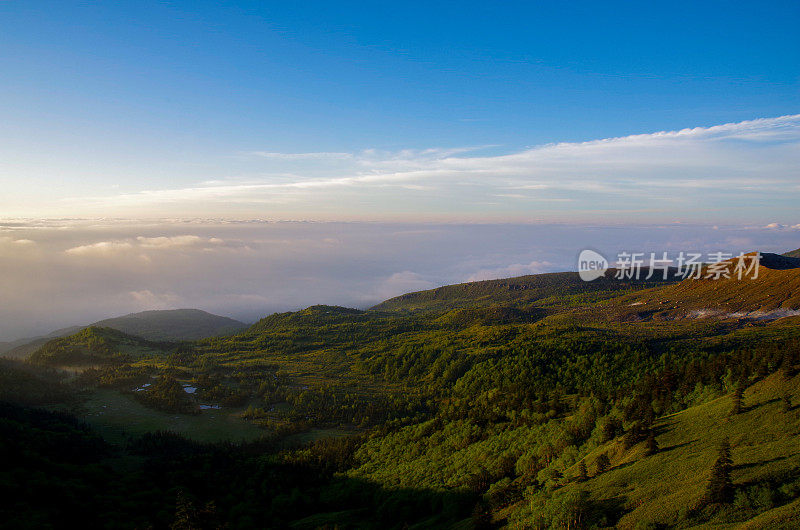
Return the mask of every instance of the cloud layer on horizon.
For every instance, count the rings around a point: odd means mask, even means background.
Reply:
[[[700,252],[785,251],[800,247],[800,231],[788,224],[782,229],[773,226],[653,225],[612,226],[552,224],[529,225],[513,224],[310,223],[290,222],[187,220],[176,219],[155,221],[117,220],[28,220],[0,221],[0,258],[4,268],[0,280],[0,340],[14,339],[142,310],[193,307],[250,321],[272,312],[292,310],[319,303],[364,308],[399,294],[453,283],[575,269],[577,256],[582,248],[593,248],[611,257],[620,252],[696,251]]]

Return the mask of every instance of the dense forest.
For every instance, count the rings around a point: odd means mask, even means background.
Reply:
[[[789,529],[800,516],[800,317],[767,313],[776,307],[749,307],[749,313],[701,318],[689,314],[701,304],[720,306],[719,290],[677,281],[585,281],[566,273],[465,284],[401,296],[367,311],[327,306],[271,315],[234,335],[178,343],[150,341],[97,326],[45,344],[24,363],[7,361],[0,365],[0,443],[8,464],[0,473],[4,502],[0,519],[6,527],[243,528],[680,528],[720,525]],[[772,289],[788,288],[800,269],[764,269]],[[236,422],[243,436],[215,437],[209,427],[223,420]],[[112,429],[111,407],[123,402],[122,428]]]

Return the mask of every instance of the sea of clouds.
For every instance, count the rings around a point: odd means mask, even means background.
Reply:
[[[197,308],[251,322],[272,312],[293,310],[315,304],[330,304],[365,308],[402,293],[461,282],[576,269],[576,257],[583,248],[597,249],[611,259],[622,251],[662,252],[697,251],[701,252],[786,251],[800,247],[800,227],[778,223],[768,226],[638,225],[386,223],[352,222],[270,222],[258,220],[41,220],[21,219],[0,221],[0,341],[42,334],[64,326],[88,324],[100,319],[148,309]]]

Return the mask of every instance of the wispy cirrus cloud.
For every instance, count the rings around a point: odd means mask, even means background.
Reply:
[[[393,151],[365,150],[355,153],[318,152],[300,153],[253,152],[268,162],[296,161],[302,165],[287,173],[268,165],[263,177],[220,179],[190,187],[155,189],[98,197],[77,197],[64,201],[63,206],[94,211],[120,207],[127,212],[156,211],[169,205],[182,215],[212,212],[220,217],[242,211],[248,215],[268,213],[272,218],[375,219],[449,218],[453,220],[499,219],[518,220],[532,216],[546,220],[563,220],[574,216],[603,218],[624,211],[640,217],[651,215],[704,218],[698,211],[712,212],[722,220],[739,219],[743,213],[756,217],[765,213],[764,204],[789,216],[791,199],[800,198],[800,114],[719,125],[570,143],[547,144],[501,155],[477,156],[487,146]]]
[[[317,152],[295,153],[287,153],[263,151],[250,151],[243,154],[269,159],[290,160],[319,160],[342,159],[348,159],[353,158],[353,154],[342,152]]]

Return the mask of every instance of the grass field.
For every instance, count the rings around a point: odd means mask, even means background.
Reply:
[[[645,458],[642,442],[626,452],[618,439],[593,451],[585,459],[591,475],[595,460],[603,451],[610,457],[612,469],[581,484],[595,500],[620,505],[627,512],[617,523],[618,528],[634,528],[637,523],[665,524],[681,519],[686,510],[696,505],[703,494],[720,443],[726,438],[730,441],[734,468],[732,478],[739,490],[755,483],[778,478],[782,470],[800,468],[800,447],[797,442],[800,431],[800,376],[784,380],[778,373],[748,388],[744,395],[745,410],[739,415],[729,416],[733,401],[729,395],[663,418],[655,424],[660,452]],[[795,502],[767,510],[748,522],[747,528],[790,528],[779,521],[800,521],[800,503]],[[740,528],[745,521],[726,522],[711,520],[703,528]],[[782,409],[781,397],[791,394],[795,406],[787,412]],[[578,475],[574,466],[564,474],[569,477]]]
[[[241,409],[206,410],[197,415],[173,414],[158,411],[145,407],[130,397],[114,390],[98,389],[83,404],[84,412],[81,416],[107,439],[113,442],[123,441],[125,433],[137,435],[152,431],[163,430],[172,431],[194,440],[203,442],[254,440],[269,433],[255,425],[238,417]]]

